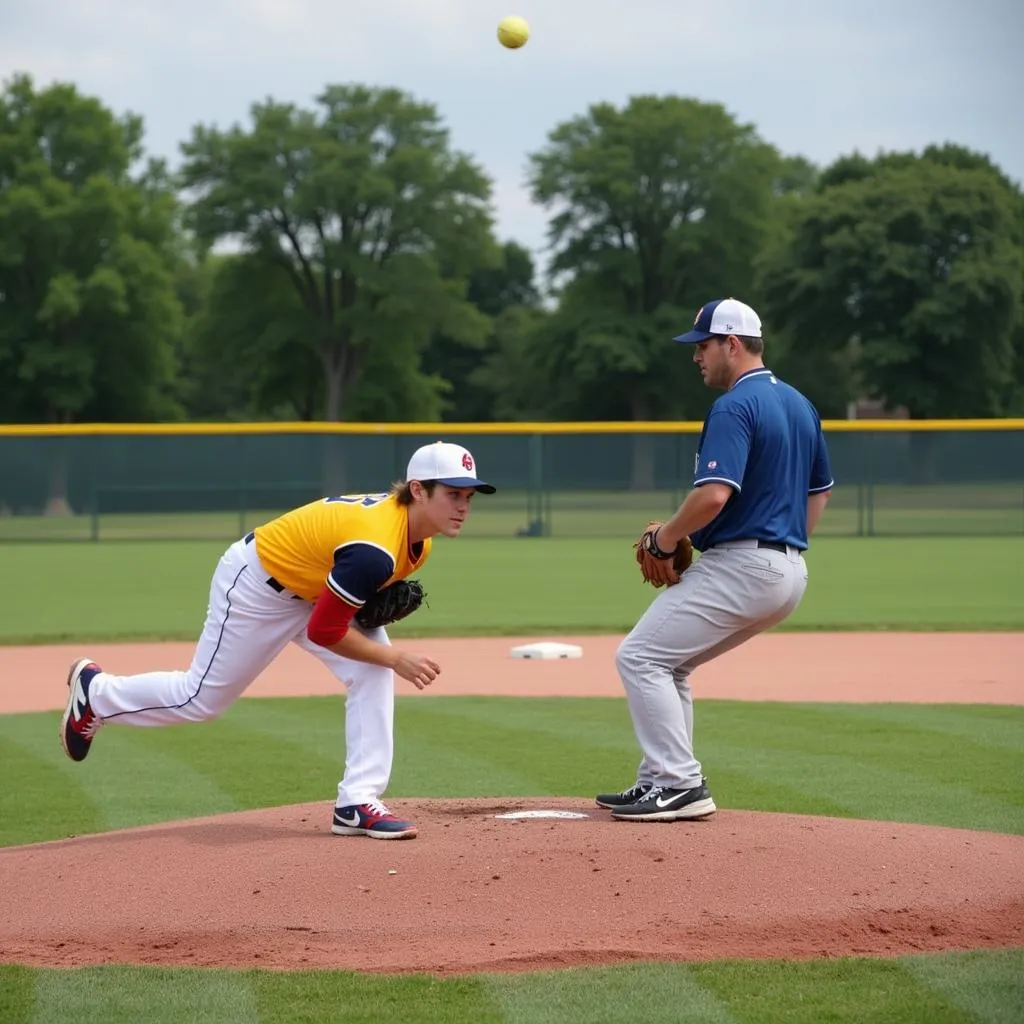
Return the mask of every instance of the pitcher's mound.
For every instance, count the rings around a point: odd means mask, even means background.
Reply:
[[[730,957],[814,957],[1024,945],[1024,837],[963,830],[727,810],[702,823],[619,823],[584,799],[500,799],[486,800],[394,800],[392,810],[419,822],[419,838],[399,842],[330,835],[330,804],[298,805],[0,850],[0,874],[11,882],[0,889],[0,961],[66,966],[107,962],[446,972],[520,969],[643,960],[691,960]],[[572,815],[508,815],[525,811],[571,811]]]

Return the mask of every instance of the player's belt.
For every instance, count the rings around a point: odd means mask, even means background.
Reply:
[[[790,549],[787,544],[780,542],[757,539],[755,543],[757,548],[763,548],[785,553]],[[720,545],[713,544],[704,550],[710,550]],[[721,543],[721,546],[726,546],[733,542],[727,541]],[[742,542],[742,546],[749,546],[750,541]]]
[[[288,589],[272,576],[268,576],[266,580],[267,585],[278,593],[284,592]],[[254,532],[251,531],[245,536],[244,541],[247,545],[254,541]],[[301,596],[297,594],[292,594],[293,599],[297,599],[302,600]]]

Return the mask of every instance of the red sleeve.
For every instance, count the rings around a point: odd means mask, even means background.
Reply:
[[[337,596],[329,586],[325,585],[315,604],[307,626],[307,636],[313,642],[321,646],[329,647],[339,642],[347,632],[351,621],[358,609]]]

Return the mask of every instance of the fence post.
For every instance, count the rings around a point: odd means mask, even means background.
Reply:
[[[99,539],[99,490],[97,482],[97,447],[101,442],[101,438],[97,436],[85,437],[88,454],[87,464],[89,468],[89,497],[88,501],[90,522],[90,540],[96,543]]]
[[[242,537],[246,535],[247,513],[247,478],[245,458],[245,434],[237,433],[236,460],[240,475],[238,482],[238,509],[239,519],[237,536]]]
[[[549,525],[545,523],[545,505],[543,463],[543,436],[537,432],[530,436],[528,446],[528,469],[527,526],[528,536],[544,536],[549,530]]]

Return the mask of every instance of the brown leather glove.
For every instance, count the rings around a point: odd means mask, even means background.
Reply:
[[[664,552],[657,547],[656,534],[662,523],[658,521],[651,521],[646,527],[640,537],[633,545],[637,562],[640,566],[643,579],[656,587],[678,583],[682,574],[692,563],[693,547],[689,537],[685,537],[678,543],[673,551]]]

